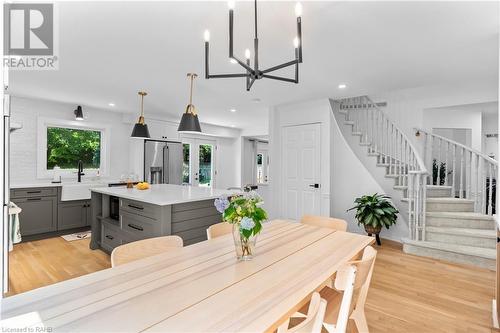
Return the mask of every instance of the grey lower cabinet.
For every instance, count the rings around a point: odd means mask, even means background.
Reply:
[[[91,218],[90,207],[90,200],[85,200],[81,201],[74,201],[58,202],[58,217],[57,230],[63,230],[89,226]]]
[[[61,187],[47,187],[45,188],[23,188],[11,190],[11,200],[23,210],[20,214],[20,226],[21,236],[30,236],[90,226],[92,218],[91,211],[91,200],[65,201],[61,201]]]
[[[12,198],[11,200],[22,209],[20,220],[20,231],[22,236],[27,236],[44,233],[52,232],[57,230],[57,198],[55,195],[50,197],[36,197]]]

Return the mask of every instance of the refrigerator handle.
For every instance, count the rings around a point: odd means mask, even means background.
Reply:
[[[168,184],[169,182],[169,148],[167,143],[163,148],[163,182],[164,184]]]

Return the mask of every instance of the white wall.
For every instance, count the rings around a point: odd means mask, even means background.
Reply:
[[[457,109],[451,108],[435,108],[423,110],[423,127],[426,129],[443,129],[447,128],[452,129],[470,129],[471,133],[471,147],[481,152],[482,144],[482,126],[481,113],[476,111]]]
[[[489,114],[483,113],[482,118],[482,140],[483,138],[482,152],[490,156],[494,156],[495,159],[498,160],[498,137],[493,137],[487,138],[485,134],[498,134],[498,123],[499,121],[498,110],[497,113]]]
[[[12,97],[11,102],[11,121],[21,123],[24,127],[11,133],[10,162],[11,183],[28,183],[38,180],[36,175],[37,149],[46,149],[43,147],[39,147],[37,143],[37,121],[38,117],[44,117],[70,120],[74,120],[73,110],[76,108],[76,104],[69,104],[17,97]],[[111,127],[110,152],[110,178],[117,179],[123,174],[128,173],[128,147],[127,143],[132,129],[131,125],[124,123],[120,113],[84,107],[84,111],[85,121],[96,123],[102,123],[107,124]]]
[[[281,133],[283,127],[303,124],[320,123],[321,127],[321,149],[320,151],[321,159],[320,163],[321,167],[320,175],[321,181],[321,215],[330,216],[330,179],[331,161],[330,157],[331,149],[331,125],[333,120],[333,116],[328,99],[322,99],[294,104],[284,105],[278,106],[272,109],[269,114],[270,118],[269,125],[270,130],[269,135],[269,145],[270,163],[269,186],[271,206],[268,212],[272,218],[279,218],[281,215],[281,199],[283,196],[282,181],[281,177],[282,173],[281,148]]]

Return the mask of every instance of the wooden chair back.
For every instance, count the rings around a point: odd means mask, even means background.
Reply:
[[[111,252],[111,265],[114,267],[133,261],[163,253],[175,248],[179,248],[183,246],[183,240],[178,236],[172,235],[174,236],[167,236],[151,238],[137,241],[118,246]]]
[[[373,270],[377,252],[373,247],[367,246],[364,250],[362,257],[360,260],[351,261],[341,268],[337,273],[334,285],[337,290],[344,291],[348,285],[349,267],[356,267],[356,277],[354,283],[354,298],[355,300],[352,304],[349,314],[353,312],[355,308],[364,309],[365,304],[368,291],[371,280]]]
[[[233,225],[229,223],[225,222],[221,222],[210,226],[207,229],[207,237],[209,240],[218,237],[228,234],[232,232]]]
[[[301,220],[301,224],[302,223],[319,227],[328,228],[333,229],[339,231],[347,231],[347,223],[345,220],[334,218],[322,216],[308,215],[304,215]]]
[[[290,318],[278,328],[277,333],[319,333],[322,331],[323,323],[323,319],[325,314],[327,303],[324,299],[321,298],[319,292],[314,292],[311,299],[307,313],[304,320],[297,325],[291,328],[288,328],[290,320]]]

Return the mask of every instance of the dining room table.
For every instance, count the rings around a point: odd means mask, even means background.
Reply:
[[[236,258],[233,235],[229,234],[181,248],[175,248],[164,253],[2,299],[1,308],[1,328],[31,328],[35,333],[41,330],[56,332],[272,332],[292,314],[305,304],[312,293],[321,289],[340,267],[360,254],[364,248],[374,242],[374,238],[358,234],[317,227],[286,220],[274,220],[264,224],[258,238],[253,259],[248,261],[240,261]]]

